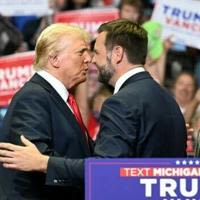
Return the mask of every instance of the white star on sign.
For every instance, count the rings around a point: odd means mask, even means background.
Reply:
[[[180,165],[180,161],[178,159],[176,162],[176,165]]]
[[[183,165],[186,165],[187,163],[186,159],[185,161],[184,159],[182,162]]]
[[[189,163],[191,165],[193,165],[194,164],[192,160],[190,160]]]
[[[196,160],[195,163],[197,165],[199,165],[200,164],[199,160]]]

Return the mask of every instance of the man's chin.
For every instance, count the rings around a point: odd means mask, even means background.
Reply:
[[[76,85],[78,85],[86,81],[87,79],[86,75],[84,78],[83,76],[83,78],[79,80],[79,83],[78,81]]]
[[[99,77],[98,80],[99,82],[105,84],[109,85],[109,80],[105,79],[101,77]]]

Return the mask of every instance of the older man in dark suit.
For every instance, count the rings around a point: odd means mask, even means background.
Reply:
[[[136,24],[127,20],[116,20],[101,25],[94,49],[94,56],[92,62],[98,67],[100,74],[100,80],[115,86],[114,95],[104,102],[100,116],[100,131],[96,141],[94,152],[94,156],[115,158],[122,157],[182,157],[186,156],[186,140],[187,136],[184,119],[177,104],[171,95],[158,84],[153,79],[148,72],[146,72],[143,66],[144,65],[147,52],[147,33],[143,28]],[[24,138],[22,138],[26,147],[20,147],[10,144],[0,144],[0,148],[4,148],[16,152],[22,151],[21,155],[15,156],[9,160],[7,157],[12,155],[6,150],[1,150],[0,154],[6,157],[0,157],[0,161],[3,162],[5,167],[29,171],[36,170],[46,172],[47,177],[61,177],[65,180],[70,179],[76,171],[71,166],[71,160],[60,157],[50,157],[41,155],[33,145]],[[34,164],[30,165],[26,160],[30,152],[37,158],[37,163],[44,163],[40,165]],[[83,165],[80,159],[72,161]],[[48,157],[50,162],[43,162]],[[30,163],[34,160],[29,158]]]
[[[36,74],[24,85],[20,91],[16,93],[9,107],[3,123],[3,127],[1,131],[0,138],[0,142],[10,142],[16,144],[21,144],[20,139],[21,134],[25,135],[28,139],[36,145],[41,152],[47,155],[64,157],[69,158],[84,158],[91,155],[90,142],[85,128],[81,120],[81,117],[75,101],[70,91],[78,84],[86,80],[86,74],[88,67],[88,63],[92,61],[88,49],[88,37],[85,31],[77,27],[64,24],[55,24],[50,26],[43,31],[38,39],[36,46],[36,52],[34,68],[37,70]],[[82,180],[69,180],[65,181],[58,179],[50,179],[45,180],[45,174],[38,172],[27,173],[6,169],[0,166],[0,200],[9,199],[13,200],[30,199],[55,199],[55,195],[60,195],[59,199],[82,199],[81,186]],[[83,173],[83,168],[77,167],[73,162],[72,166],[75,169],[75,173]]]

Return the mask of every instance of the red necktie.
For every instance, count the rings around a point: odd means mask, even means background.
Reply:
[[[85,136],[88,141],[87,136],[87,130],[83,122],[80,111],[75,99],[72,94],[69,93],[68,99],[67,101],[70,106],[71,107],[76,118],[76,119],[85,135]]]

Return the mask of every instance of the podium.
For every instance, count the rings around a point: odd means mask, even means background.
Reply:
[[[176,159],[86,159],[85,176],[85,199],[88,200],[153,200],[181,200],[190,199],[195,200],[200,198],[200,159],[176,158]]]

